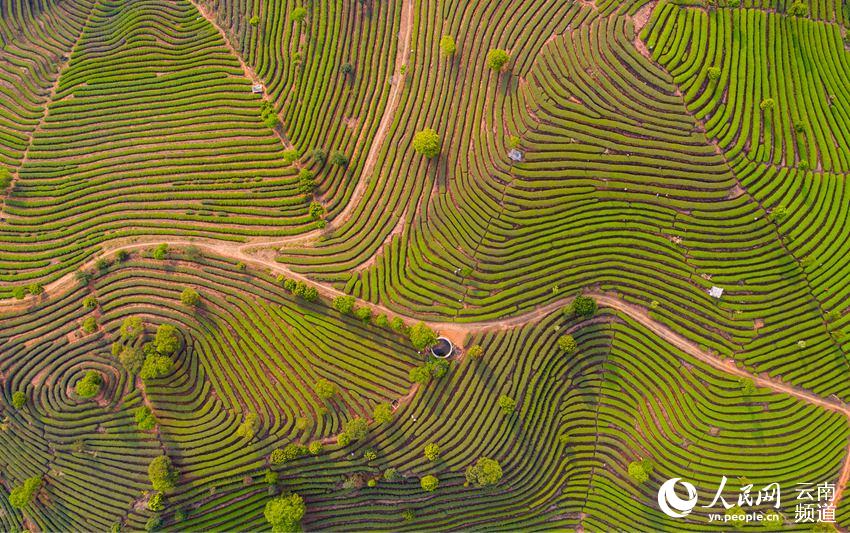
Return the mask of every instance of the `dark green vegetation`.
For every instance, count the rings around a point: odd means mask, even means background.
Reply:
[[[846,192],[850,170],[849,7],[839,0],[413,1],[83,0],[3,2],[0,11],[0,297],[0,530],[488,530],[729,530],[698,513],[673,522],[656,507],[658,485],[679,476],[699,486],[701,504],[725,474],[731,494],[744,484],[838,481],[850,435],[847,419],[831,407],[850,400],[850,216]],[[457,349],[447,361],[428,355],[441,334]],[[839,506],[839,523],[850,526],[850,496]],[[792,518],[795,503],[789,490],[779,511]]]

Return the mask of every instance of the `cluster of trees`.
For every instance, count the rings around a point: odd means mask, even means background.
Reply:
[[[448,361],[441,359],[430,358],[425,364],[414,368],[410,370],[409,375],[411,382],[426,386],[434,379],[441,379],[448,371],[451,365]]]
[[[260,116],[264,124],[271,129],[276,129],[280,123],[280,121],[272,103],[268,101],[264,101],[261,105],[260,112]]]
[[[131,375],[139,375],[144,380],[160,378],[168,374],[173,369],[173,360],[171,356],[177,352],[180,346],[180,340],[177,327],[169,324],[161,324],[157,328],[153,341],[145,342],[145,326],[140,317],[126,317],[119,330],[120,340],[112,344],[112,352]]]
[[[32,283],[25,286],[17,286],[12,288],[12,293],[13,297],[20,300],[25,298],[29,294],[36,296],[41,294],[44,292],[43,285],[39,283]]]
[[[352,442],[361,439],[365,437],[368,431],[368,424],[362,417],[356,417],[345,422],[343,428],[343,432],[337,437],[338,444],[342,446],[346,446]]]
[[[317,288],[302,281],[298,281],[282,276],[278,276],[278,282],[282,284],[285,289],[295,296],[303,299],[309,302],[313,302],[317,301],[319,297],[319,293]]]
[[[300,531],[300,523],[306,513],[306,506],[302,497],[295,493],[290,494],[277,497],[267,502],[264,511],[264,515],[267,521],[271,524],[273,533],[287,533]]]

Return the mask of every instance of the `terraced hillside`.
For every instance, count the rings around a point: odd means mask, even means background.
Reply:
[[[1,0],[0,13],[0,527],[3,531],[482,530],[668,531],[795,530],[850,528],[850,338],[849,100],[850,4],[839,0],[555,0],[483,1]],[[663,508],[663,483],[673,477],[694,485],[692,508],[676,517]],[[832,486],[811,521],[801,517],[794,488],[803,482]],[[754,500],[762,486],[781,486],[780,500]],[[774,520],[765,525],[723,518],[746,512]],[[724,476],[727,506],[711,501]]]

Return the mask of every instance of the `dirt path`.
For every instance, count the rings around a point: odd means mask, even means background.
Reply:
[[[737,366],[734,360],[722,358],[709,351],[702,350],[699,345],[652,318],[646,308],[624,301],[612,292],[588,291],[586,295],[594,298],[599,305],[619,311],[650,331],[691,356],[725,373],[751,380],[758,386],[791,396],[801,401],[841,414],[850,421],[850,406],[836,399],[824,398],[808,391],[765,375],[755,375]],[[250,254],[245,250],[256,245],[255,243],[238,244],[215,242],[211,243],[187,240],[159,240],[133,243],[117,246],[89,260],[82,268],[90,268],[98,259],[113,256],[120,250],[131,252],[164,243],[171,247],[193,246],[201,250],[254,265],[260,265],[270,271],[314,286],[323,297],[330,298],[348,295],[332,286],[318,283],[274,260]],[[499,320],[459,323],[425,321],[427,325],[461,347],[468,336],[483,330],[504,329],[523,326],[537,321],[569,304],[574,297],[568,296],[522,314]],[[836,485],[836,492],[833,502],[837,505],[850,478],[850,443]],[[46,287],[44,294],[55,295],[72,287],[76,281],[70,273]],[[416,322],[416,318],[403,315],[384,306],[361,300],[357,305],[370,308],[373,312],[386,314],[390,318],[397,316],[408,322]],[[0,300],[0,310],[7,311],[26,308],[33,300],[32,296],[23,301]],[[415,387],[401,400],[408,401],[415,393]]]

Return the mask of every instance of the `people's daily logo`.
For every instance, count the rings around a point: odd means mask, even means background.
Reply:
[[[722,476],[711,502],[706,505],[698,505],[699,495],[695,485],[678,477],[672,478],[663,482],[658,489],[657,500],[659,508],[664,514],[673,519],[684,519],[696,509],[705,509],[709,522],[729,522],[739,526],[749,522],[784,522],[787,518],[781,513],[782,497],[782,488],[778,482],[769,483],[760,489],[753,489],[754,485],[745,477],[738,478],[740,487],[736,496],[730,496],[727,484],[729,480],[726,476]],[[835,523],[836,489],[834,483],[825,482],[820,484],[812,483],[795,483],[796,498],[794,502],[794,523]]]
[[[658,492],[658,504],[661,510],[667,515],[673,518],[682,518],[689,514],[696,505],[698,500],[696,488],[691,483],[681,480],[681,478],[672,478],[663,483]],[[680,498],[676,493],[675,488],[676,484],[681,481],[682,487],[687,491],[687,499]]]

